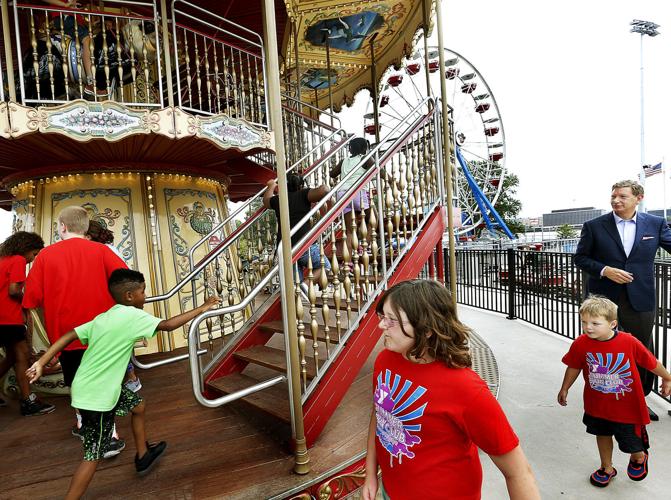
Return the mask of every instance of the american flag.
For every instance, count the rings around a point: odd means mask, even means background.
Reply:
[[[643,166],[643,168],[644,174],[646,178],[660,173],[662,172],[662,164],[660,161],[660,163],[653,165],[647,165]]]

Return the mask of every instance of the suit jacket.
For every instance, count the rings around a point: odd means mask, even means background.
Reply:
[[[663,218],[639,212],[637,216],[635,240],[629,256],[626,256],[612,211],[587,222],[583,226],[575,257],[575,265],[589,274],[586,292],[603,295],[617,303],[621,292],[624,288],[634,311],[652,311],[655,307],[654,259],[659,246],[671,252],[671,231]],[[631,283],[622,285],[600,276],[601,271],[606,266],[622,269],[633,274],[634,279]]]

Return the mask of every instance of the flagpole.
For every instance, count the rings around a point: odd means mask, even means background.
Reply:
[[[662,159],[662,163],[663,185],[663,214],[665,223],[667,223],[667,212],[666,191],[666,186],[667,182],[666,175],[666,169],[664,160],[664,156]]]

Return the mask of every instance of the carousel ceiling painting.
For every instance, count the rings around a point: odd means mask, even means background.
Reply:
[[[422,3],[425,2],[427,13],[433,8],[432,0],[345,1],[332,0],[285,0],[290,25],[285,31],[284,57],[286,73],[296,72],[296,58],[302,88],[313,90],[302,98],[323,105],[328,97],[328,83],[330,75],[333,104],[336,112],[343,103],[351,104],[355,93],[364,88],[371,88],[371,61],[374,56],[378,78],[383,74],[385,67],[400,65],[404,55],[410,55],[415,34],[424,25]]]

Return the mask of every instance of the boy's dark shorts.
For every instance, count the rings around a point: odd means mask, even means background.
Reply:
[[[21,341],[26,340],[26,326],[21,324],[19,325],[0,325],[0,347],[8,348],[12,346]]]
[[[82,358],[85,352],[85,349],[75,349],[61,352],[59,359],[61,365],[63,376],[65,386],[70,387],[76,374],[77,370],[81,363]]]
[[[122,386],[120,396],[115,407],[111,410],[103,412],[80,409],[82,421],[81,433],[83,437],[84,461],[94,461],[101,460],[108,449],[111,441],[114,425],[115,416],[126,416],[129,412],[143,401],[142,397]]]
[[[583,422],[586,426],[586,432],[593,435],[600,436],[613,436],[617,442],[620,450],[625,453],[637,453],[649,449],[649,441],[646,426],[642,425],[618,423],[592,416],[586,413],[583,415]]]

